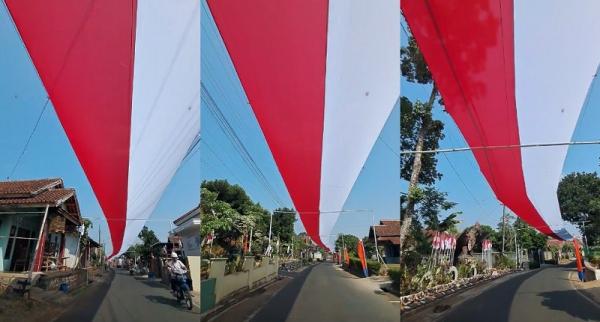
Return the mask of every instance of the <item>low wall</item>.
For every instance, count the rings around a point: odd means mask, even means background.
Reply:
[[[217,303],[226,297],[249,290],[256,288],[265,283],[277,278],[278,274],[278,266],[279,261],[278,257],[274,257],[272,260],[264,259],[262,265],[256,267],[254,257],[246,257],[243,266],[243,271],[225,275],[225,270],[226,258],[217,258],[212,260],[211,263],[209,278],[213,278],[216,280],[215,289],[215,302]]]
[[[36,285],[38,287],[47,290],[58,290],[62,283],[67,283],[69,290],[72,290],[82,286],[86,285],[88,281],[88,270],[84,269],[76,269],[77,270],[51,272],[44,273],[40,278]]]
[[[592,266],[589,262],[585,261],[585,281],[589,281],[600,280],[600,269],[597,269]]]

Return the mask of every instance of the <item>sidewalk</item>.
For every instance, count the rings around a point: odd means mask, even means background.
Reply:
[[[600,280],[584,282],[579,281],[576,272],[571,272],[569,275],[569,279],[573,287],[584,297],[589,301],[596,304],[600,310]]]

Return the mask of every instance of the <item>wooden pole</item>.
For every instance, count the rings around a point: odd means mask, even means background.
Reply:
[[[46,205],[46,206],[42,222],[40,227],[40,231],[38,235],[38,239],[36,245],[34,254],[35,254],[32,262],[30,266],[28,277],[29,282],[31,282],[32,277],[32,273],[35,266],[35,262],[37,261],[38,253],[42,236],[43,236],[44,229],[47,218],[49,207],[49,205]],[[42,253],[39,254],[40,258],[40,262],[43,258],[43,251],[42,249]]]

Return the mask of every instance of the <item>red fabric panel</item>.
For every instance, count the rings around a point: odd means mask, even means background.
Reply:
[[[324,105],[328,2],[324,0],[316,1],[293,0],[283,1],[259,0],[254,1],[208,0],[209,7],[264,135],[291,197],[309,236],[320,245],[324,246],[319,237],[319,206]]]
[[[403,0],[401,4],[402,10],[414,36],[427,61],[448,111],[458,126],[469,145],[473,147],[480,146],[511,145],[520,143],[515,98],[513,15],[513,0],[475,0],[466,5],[459,1],[431,0]],[[519,149],[473,150],[475,157],[483,174],[499,200],[525,221],[545,234],[558,238],[541,217],[527,196],[520,153]]]
[[[7,0],[6,2],[14,21],[59,117],[62,125],[90,183],[108,221],[114,251],[118,251],[121,246],[125,225],[131,113],[136,6],[136,0],[58,0],[54,1],[38,0]]]

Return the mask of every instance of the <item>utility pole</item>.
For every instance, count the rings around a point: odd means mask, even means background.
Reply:
[[[505,244],[505,227],[506,223],[505,214],[505,206],[503,203],[502,218],[502,253],[504,256]]]
[[[268,246],[267,250],[271,250],[271,240],[272,230],[272,226],[273,212],[271,212],[270,219],[269,229]]]
[[[518,228],[514,227],[514,232],[515,250],[515,256],[517,268],[519,267],[519,256],[518,252],[517,237],[517,229]]]

